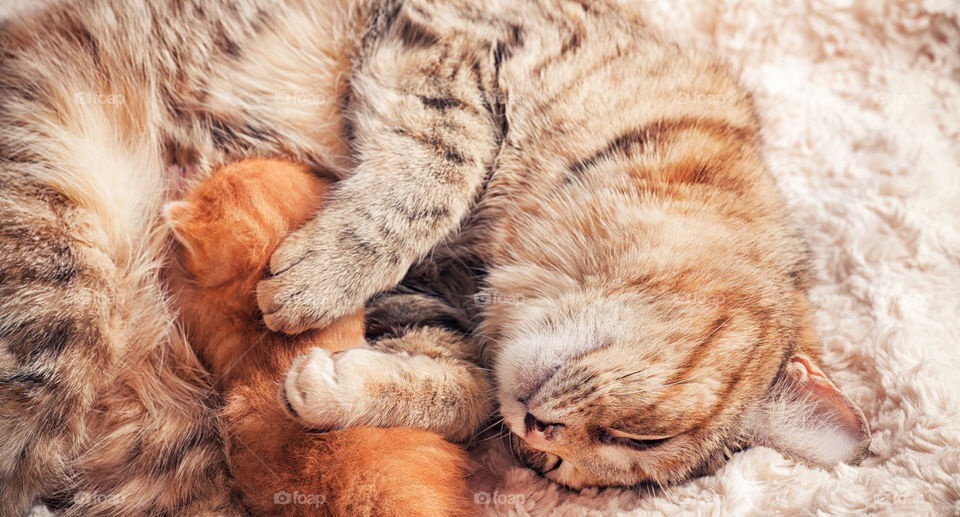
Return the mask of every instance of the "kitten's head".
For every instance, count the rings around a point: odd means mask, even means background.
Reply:
[[[163,211],[173,234],[183,248],[182,259],[184,266],[198,284],[205,287],[214,287],[255,275],[264,270],[274,249],[288,233],[314,213],[329,188],[329,183],[316,177],[305,166],[277,160],[249,159],[222,167],[192,189],[182,201],[169,203]]]
[[[767,445],[808,463],[825,467],[860,460],[870,437],[861,412],[829,381],[814,361],[818,347],[808,319],[809,307],[797,272],[776,265],[776,252],[767,266],[760,265],[735,242],[721,229],[679,217],[639,242],[613,238],[595,231],[583,253],[572,252],[573,245],[557,245],[556,254],[540,239],[541,266],[491,271],[489,284],[511,289],[512,298],[490,293],[487,319],[495,322],[493,353],[501,415],[512,433],[514,447],[526,464],[556,482],[573,488],[675,482],[716,469],[731,453],[753,444]],[[652,213],[636,215],[648,222],[658,217]],[[788,239],[770,247],[792,245]]]

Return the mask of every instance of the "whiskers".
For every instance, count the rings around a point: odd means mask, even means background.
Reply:
[[[493,438],[501,437],[510,432],[509,428],[506,425],[502,418],[498,416],[491,424],[480,430],[477,434],[481,439],[478,443],[482,443]],[[495,432],[493,428],[497,428]]]

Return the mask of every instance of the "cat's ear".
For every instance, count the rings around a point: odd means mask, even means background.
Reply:
[[[817,365],[807,355],[797,354],[790,359],[769,389],[757,411],[748,418],[753,443],[773,448],[786,455],[819,467],[832,468],[841,462],[856,465],[867,455],[870,438],[870,433],[862,411],[831,382]]]
[[[185,232],[185,227],[187,219],[191,212],[190,202],[182,201],[169,202],[163,207],[162,212],[165,221],[177,241],[191,254],[193,248],[192,243]]]

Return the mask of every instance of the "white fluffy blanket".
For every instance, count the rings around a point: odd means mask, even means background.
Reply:
[[[718,473],[652,495],[623,490],[567,492],[515,465],[505,455],[494,452],[483,458],[490,471],[481,478],[479,499],[487,515],[809,515],[960,515],[960,262],[960,1],[816,0],[789,2],[781,0],[659,0],[639,3],[648,21],[676,40],[714,49],[736,70],[753,93],[765,126],[765,154],[814,250],[819,284],[811,292],[825,352],[824,365],[838,385],[863,409],[873,434],[870,455],[859,467],[842,466],[833,472],[809,468],[764,447],[739,453]]]
[[[842,466],[833,473],[809,468],[762,447],[739,453],[718,473],[653,495],[626,490],[567,492],[517,466],[503,451],[491,451],[479,458],[485,466],[476,483],[478,509],[489,515],[818,515],[960,515],[960,256],[960,4],[955,0],[815,0],[791,2],[779,0],[656,0],[640,4],[649,22],[678,41],[714,49],[737,70],[754,95],[765,126],[766,156],[815,252],[819,283],[811,293],[825,350],[824,363],[835,381],[863,410],[874,433],[870,457],[859,467]],[[16,3],[29,5],[37,0],[0,0],[0,17]]]

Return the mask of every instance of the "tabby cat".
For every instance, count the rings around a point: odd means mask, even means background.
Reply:
[[[184,200],[168,204],[164,212],[180,246],[168,280],[175,294],[173,299],[193,347],[216,379],[215,385],[223,395],[227,456],[233,483],[246,507],[257,515],[346,515],[459,516],[467,514],[472,504],[467,492],[467,459],[464,451],[431,432],[417,429],[356,427],[324,433],[310,432],[288,414],[279,402],[278,382],[295,357],[311,347],[328,352],[341,353],[364,343],[363,314],[358,311],[322,329],[294,336],[271,333],[262,325],[253,292],[275,247],[287,233],[313,214],[331,185],[301,166],[276,160],[249,160],[227,165],[193,188]],[[409,335],[376,344],[394,345],[412,340]],[[469,370],[461,376],[471,379]]]
[[[221,403],[177,329],[158,271],[169,242],[159,208],[215,166],[251,156],[284,157],[343,178],[321,211],[283,243],[270,262],[271,277],[256,288],[266,325],[288,333],[321,327],[362,307],[367,297],[393,287],[416,265],[407,285],[377,301],[382,319],[420,314],[424,279],[473,317],[487,363],[494,371],[501,414],[529,466],[569,487],[675,481],[713,469],[734,450],[752,444],[766,444],[809,463],[827,466],[863,457],[869,435],[861,413],[822,375],[805,290],[808,283],[807,253],[757,152],[757,122],[746,94],[714,59],[663,42],[622,6],[606,0],[327,0],[70,0],[6,24],[0,37],[0,433],[0,515],[15,515],[39,497],[66,508],[67,515],[224,515],[241,511],[229,494],[216,409]],[[359,414],[346,418],[340,386],[358,385],[359,367],[342,379],[325,375],[341,360],[380,361],[394,379],[435,391],[436,370],[410,371],[413,356],[364,348],[335,357],[312,352],[287,374],[287,396],[298,416],[325,428],[376,422],[370,410],[390,394],[381,390],[351,393]],[[447,413],[460,404],[458,398],[434,401]],[[478,403],[466,425],[475,426],[487,404]],[[716,100],[703,105],[677,102],[681,97]]]
[[[459,259],[483,265],[485,289],[476,298],[483,303],[477,333],[484,338],[496,382],[500,411],[517,451],[529,466],[567,487],[671,483],[714,470],[731,453],[751,444],[769,445],[806,462],[826,467],[863,458],[870,436],[861,411],[830,382],[815,361],[819,346],[810,322],[808,257],[798,229],[788,221],[782,200],[757,151],[759,126],[749,100],[731,76],[711,58],[667,44],[613,3],[576,1],[389,2],[372,19],[352,72],[348,127],[358,165],[318,215],[284,242],[270,261],[273,276],[259,283],[258,296],[268,327],[292,333],[324,324],[362,305],[369,296],[395,285],[417,260],[444,265]],[[375,406],[385,390],[369,388],[365,371],[349,354],[312,356],[287,375],[292,407],[319,428],[342,427],[336,417],[347,399]],[[379,370],[408,371],[409,363],[383,352],[367,351],[363,361]],[[349,396],[333,397],[331,391],[350,385]],[[698,105],[681,102],[689,97],[715,101]],[[375,424],[361,415],[352,422]]]

